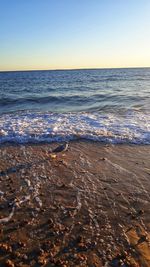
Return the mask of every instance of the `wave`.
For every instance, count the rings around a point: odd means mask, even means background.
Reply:
[[[0,99],[0,105],[3,106],[11,105],[22,104],[35,103],[42,105],[42,104],[53,103],[53,104],[57,102],[59,103],[62,102],[70,102],[74,101],[75,102],[79,102],[83,103],[87,101],[88,99],[88,97],[80,95],[70,95],[66,96],[60,95],[56,96],[50,95],[52,96],[46,96],[40,97],[42,96],[31,97],[27,97],[9,98],[5,98],[5,97]]]
[[[40,96],[42,95],[33,96],[27,95],[23,97],[1,97],[0,102],[0,113],[7,113],[12,111],[23,110],[31,109],[36,110],[40,110],[46,107],[48,111],[53,112],[57,107],[59,111],[71,111],[69,112],[76,111],[90,111],[92,107],[96,107],[95,110],[99,109],[103,109],[105,105],[109,105],[110,108],[115,106],[119,108],[119,107],[125,107],[131,103],[132,106],[136,104],[137,102],[144,103],[143,107],[141,103],[141,110],[145,105],[146,107],[147,100],[145,96],[141,96],[128,94],[128,95],[121,93],[117,95],[116,93],[112,92],[105,93],[103,92],[100,93],[87,91],[87,95],[80,93],[76,93],[70,92],[72,93],[59,94]]]
[[[29,143],[48,142],[84,139],[109,143],[122,143],[145,144],[150,144],[150,117],[148,113],[144,113],[140,111],[131,110],[126,112],[122,114],[111,113],[89,112],[82,112],[74,113],[76,112],[65,113],[33,112],[21,112],[9,114],[3,114],[0,118],[0,143],[12,142],[19,143]]]

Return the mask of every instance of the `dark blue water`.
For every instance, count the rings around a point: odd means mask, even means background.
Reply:
[[[86,70],[42,71],[14,72],[0,72],[0,142],[17,142],[21,143],[26,142],[56,141],[78,139],[83,138],[101,141],[117,143],[135,143],[150,144],[150,68],[139,68],[135,69],[108,69]]]

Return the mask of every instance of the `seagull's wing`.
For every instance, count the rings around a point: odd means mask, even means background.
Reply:
[[[64,143],[66,144],[63,144],[57,147],[53,150],[51,151],[54,153],[63,152],[61,151],[66,151],[68,148],[68,143]]]
[[[62,152],[64,149],[64,145],[61,145],[57,147],[51,152],[55,153]]]

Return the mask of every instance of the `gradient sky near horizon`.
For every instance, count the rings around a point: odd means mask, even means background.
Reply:
[[[150,67],[150,0],[0,0],[0,70],[21,70],[44,69],[89,68],[138,67]]]

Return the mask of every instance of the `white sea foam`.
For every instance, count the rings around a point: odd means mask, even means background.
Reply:
[[[96,112],[90,113],[86,112],[70,113],[63,113],[59,114],[55,113],[42,113],[38,112],[34,113],[24,112],[16,114],[5,114],[0,117],[0,143],[9,142],[25,143],[32,142],[45,142],[59,141],[81,139],[87,139],[97,141],[107,142],[114,143],[125,143],[146,144],[150,144],[150,117],[148,113],[144,113],[140,111],[129,111],[122,115],[114,113],[106,113],[104,114]]]

